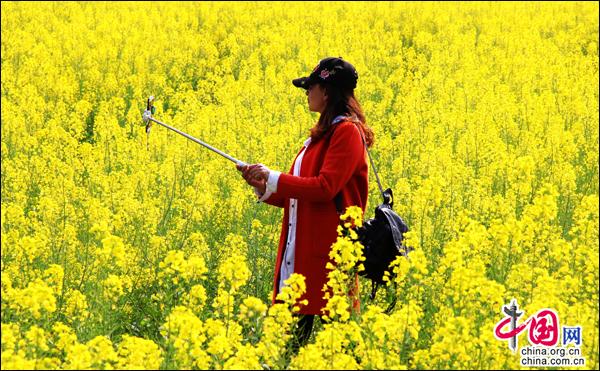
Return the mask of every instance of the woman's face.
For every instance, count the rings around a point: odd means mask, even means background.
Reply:
[[[322,113],[326,107],[327,101],[327,96],[323,87],[319,84],[313,84],[309,86],[306,92],[308,99],[309,110],[313,112],[317,112]]]

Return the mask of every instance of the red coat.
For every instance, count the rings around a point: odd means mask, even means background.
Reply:
[[[362,208],[364,214],[368,196],[368,175],[367,154],[357,125],[349,121],[340,121],[336,126],[330,138],[325,137],[310,143],[303,158],[299,176],[292,176],[297,155],[287,175],[283,173],[279,176],[276,193],[272,194],[265,202],[272,205],[284,208],[282,227],[275,266],[273,303],[277,294],[280,269],[287,237],[289,214],[289,199],[294,198],[298,200],[294,273],[302,274],[306,279],[307,292],[301,299],[308,299],[308,306],[301,306],[300,314],[322,314],[321,310],[325,305],[323,287],[327,281],[327,271],[325,267],[329,259],[328,255],[332,244],[336,241],[339,220],[334,201],[335,195],[341,190],[343,197],[343,211],[349,205],[356,205]]]

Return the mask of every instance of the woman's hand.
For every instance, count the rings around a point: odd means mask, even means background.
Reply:
[[[242,176],[246,181],[250,185],[258,189],[258,190],[262,195],[266,190],[266,183],[268,179],[269,174],[269,170],[264,165],[260,164],[254,164],[252,165],[248,165],[242,166],[236,165],[237,169],[242,172]]]
[[[249,170],[249,177],[254,179],[268,181],[270,171],[267,167],[262,164],[254,164],[256,165],[254,168],[252,164]]]

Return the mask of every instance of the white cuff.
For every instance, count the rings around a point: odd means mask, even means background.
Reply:
[[[271,190],[266,189],[265,193],[262,195],[260,194],[256,188],[255,187],[255,192],[258,197],[259,195],[259,198],[257,202],[262,202],[269,198],[272,194],[273,192],[269,191]]]
[[[281,173],[281,172],[270,170],[267,183],[266,186],[266,190],[265,194],[269,192],[270,190],[270,193],[276,193],[277,191],[278,180]]]

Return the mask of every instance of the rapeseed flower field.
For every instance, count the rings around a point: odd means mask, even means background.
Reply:
[[[529,369],[494,333],[494,326],[505,317],[501,307],[516,298],[525,318],[547,307],[557,312],[561,325],[581,326],[581,352],[588,368],[598,368],[599,217],[598,166],[598,3],[361,3],[330,3],[2,2],[1,121],[1,325],[2,369],[448,369]],[[276,304],[271,306],[272,275],[283,210],[260,204],[233,164],[177,134],[155,125],[147,137],[141,117],[148,95],[156,95],[156,117],[242,160],[286,172],[318,117],[307,109],[305,93],[291,85],[291,79],[306,75],[325,56],[342,56],[359,70],[357,94],[376,139],[371,152],[384,185],[394,189],[394,209],[408,224],[407,244],[415,250],[393,262],[390,284],[369,300],[370,282],[361,279],[361,313],[351,313],[345,283],[353,277],[362,247],[343,229],[331,251],[330,298],[324,313],[330,321],[317,324],[311,341],[294,355],[287,348],[305,278],[294,274]],[[366,220],[381,201],[372,172]],[[395,296],[397,302],[392,312],[384,312]],[[361,221],[354,208],[345,215]]]

